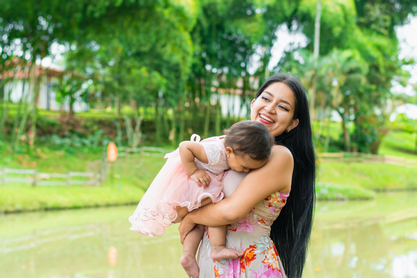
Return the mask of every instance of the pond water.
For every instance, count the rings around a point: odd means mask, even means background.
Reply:
[[[0,277],[15,278],[39,277],[46,278],[80,278],[183,277],[187,277],[180,266],[181,247],[176,225],[169,227],[164,237],[150,238],[128,230],[129,226],[127,218],[134,210],[133,206],[42,212],[5,215],[0,215]],[[402,278],[417,277],[417,193],[406,193],[379,194],[374,201],[337,202],[319,202],[316,210],[315,221],[304,277],[318,278],[323,277],[389,277]]]

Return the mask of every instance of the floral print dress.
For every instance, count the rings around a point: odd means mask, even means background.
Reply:
[[[207,227],[199,250],[198,259],[200,270],[200,278],[218,278],[216,277],[241,278],[245,277],[252,278],[286,278],[285,272],[276,249],[270,237],[271,226],[286,203],[289,193],[284,193],[276,192],[271,195],[259,203],[242,219],[235,223],[228,226],[226,240],[227,247],[244,251],[243,256],[237,259],[231,260],[215,261],[210,258],[211,247]],[[246,174],[237,172],[229,171],[224,181],[224,192],[226,197],[230,196],[231,194]]]

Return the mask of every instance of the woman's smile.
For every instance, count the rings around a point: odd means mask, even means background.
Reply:
[[[265,124],[271,124],[275,122],[275,121],[272,120],[271,117],[270,117],[265,114],[261,113],[257,116],[259,116],[259,121]]]

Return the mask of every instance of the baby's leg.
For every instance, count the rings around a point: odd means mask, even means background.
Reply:
[[[243,252],[232,249],[225,246],[226,244],[226,237],[227,227],[225,226],[220,226],[218,227],[209,227],[209,236],[211,247],[211,252],[210,257],[214,260],[221,261],[219,260],[228,259],[235,259],[243,255]]]
[[[175,223],[180,223],[182,220],[188,213],[189,212],[187,208],[185,207],[178,207],[180,206],[176,207],[177,214],[177,218],[172,222]],[[204,198],[201,202],[201,206],[204,206],[209,204],[212,203],[211,199],[209,198]]]
[[[183,253],[180,262],[182,266],[186,272],[189,277],[196,278],[199,276],[199,270],[197,262],[195,258],[198,247],[201,240],[203,236],[204,230],[204,225],[197,225],[186,237],[183,244]]]
[[[172,222],[175,223],[180,223],[184,217],[185,217],[187,213],[188,215],[188,209],[185,207],[176,207],[177,214],[177,218]]]

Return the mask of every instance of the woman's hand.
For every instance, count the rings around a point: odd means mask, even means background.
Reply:
[[[183,244],[184,240],[186,237],[196,225],[196,223],[193,223],[190,219],[189,217],[185,216],[181,222],[178,228],[180,235],[181,244]]]

